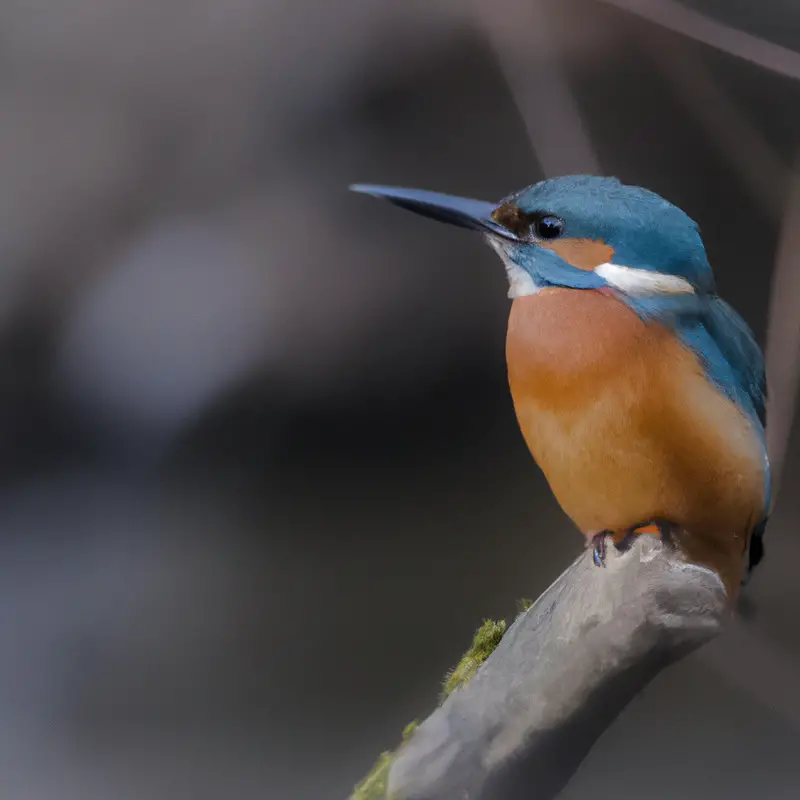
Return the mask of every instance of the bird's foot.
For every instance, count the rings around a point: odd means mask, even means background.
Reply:
[[[600,567],[605,566],[606,548],[606,537],[613,536],[613,532],[608,530],[603,530],[593,535],[590,540],[592,547],[592,555],[595,566]]]
[[[638,524],[622,530],[604,530],[591,536],[590,543],[593,549],[592,554],[594,564],[599,567],[605,566],[605,561],[607,549],[606,541],[609,537],[618,551],[623,552],[629,550],[635,540],[636,535],[655,535],[660,537],[665,543],[671,540],[672,525],[664,520],[657,520],[648,523]]]
[[[614,543],[617,549],[621,552],[628,550],[632,545],[638,535],[653,535],[657,536],[666,543],[672,542],[672,531],[674,526],[666,520],[654,520],[650,522],[636,525],[614,534]]]

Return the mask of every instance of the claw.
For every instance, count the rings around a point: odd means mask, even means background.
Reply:
[[[629,550],[636,536],[648,534],[659,536],[664,542],[669,542],[672,530],[672,525],[665,521],[657,520],[652,522],[640,524],[619,531],[605,530],[591,536],[590,541],[593,548],[592,556],[595,566],[600,567],[605,566],[607,547],[607,537],[611,537],[616,548],[620,553]]]
[[[595,566],[600,567],[605,566],[606,548],[606,536],[608,535],[608,531],[602,531],[594,535],[591,540],[593,547],[593,551],[592,555]]]
[[[623,551],[628,550],[633,543],[635,537],[642,535],[656,535],[666,543],[671,541],[672,530],[673,526],[669,522],[662,520],[657,520],[650,522],[633,526],[625,531],[621,532],[621,536],[615,538],[615,544],[618,550]]]

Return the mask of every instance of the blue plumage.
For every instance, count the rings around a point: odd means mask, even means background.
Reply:
[[[728,303],[718,296],[712,296],[709,301],[708,308],[704,320],[709,332],[719,346],[723,356],[735,372],[737,382],[750,399],[754,410],[762,426],[766,427],[766,410],[767,390],[765,368],[762,353],[748,325]]]
[[[750,415],[761,440],[765,465],[765,502],[764,515],[754,530],[750,545],[748,573],[758,564],[763,556],[763,539],[772,505],[772,481],[765,436],[767,389],[765,365],[762,353],[748,325],[728,303],[718,296],[712,296],[709,300],[706,312],[703,316],[703,325],[718,349],[720,358],[713,360],[707,354],[710,350],[700,348],[701,357],[708,362],[705,366],[706,373]]]

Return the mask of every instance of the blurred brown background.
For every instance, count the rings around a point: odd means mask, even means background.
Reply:
[[[764,342],[770,285],[800,128],[800,82],[596,0],[470,4],[457,0],[393,1],[5,0],[0,6],[0,779],[7,800],[341,800],[408,721],[432,709],[443,673],[456,661],[483,615],[512,615],[517,597],[538,595],[579,550],[581,539],[561,514],[519,437],[505,381],[506,286],[501,264],[476,238],[346,192],[350,181],[397,183],[491,199],[592,157],[603,171],[660,191],[700,221],[722,293],[743,313]],[[739,633],[663,674],[607,733],[563,795],[567,798],[797,798],[800,794],[799,460],[790,444],[783,492]],[[743,31],[800,51],[800,7],[792,0],[706,0],[691,7]],[[688,4],[629,1],[628,5],[681,16]]]

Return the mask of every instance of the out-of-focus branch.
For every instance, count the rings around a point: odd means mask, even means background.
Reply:
[[[631,37],[645,57],[649,58],[665,79],[671,84],[675,93],[721,151],[761,206],[778,218],[782,212],[784,191],[787,178],[787,169],[761,132],[735,105],[719,85],[710,71],[691,47],[677,48],[658,30],[651,35],[645,38]]]
[[[793,654],[741,617],[734,617],[726,627],[725,633],[698,654],[698,661],[716,672],[730,685],[746,693],[795,730],[800,732],[800,685],[797,680],[798,663]]]
[[[598,162],[565,71],[560,34],[550,14],[554,9],[547,0],[498,0],[494,3],[476,2],[473,6],[475,19],[488,40],[507,81],[512,95],[526,128],[536,156],[545,175],[549,177],[574,173],[598,173]]]
[[[782,75],[800,80],[800,54],[763,38],[742,31],[700,13],[674,0],[598,0],[598,1],[632,13],[656,24]]]
[[[395,800],[437,800],[468,797],[472,800],[550,800],[562,789],[595,742],[633,697],[665,667],[709,641],[721,631],[728,601],[721,581],[713,571],[685,562],[680,552],[649,536],[642,536],[624,555],[610,547],[605,570],[596,568],[587,550],[511,627],[471,681],[452,693],[399,750],[390,768],[387,796]]]
[[[774,495],[778,493],[787,446],[792,427],[798,391],[800,387],[800,161],[795,165],[783,219],[772,282],[766,352],[767,375],[769,386],[767,441],[773,473]]]

